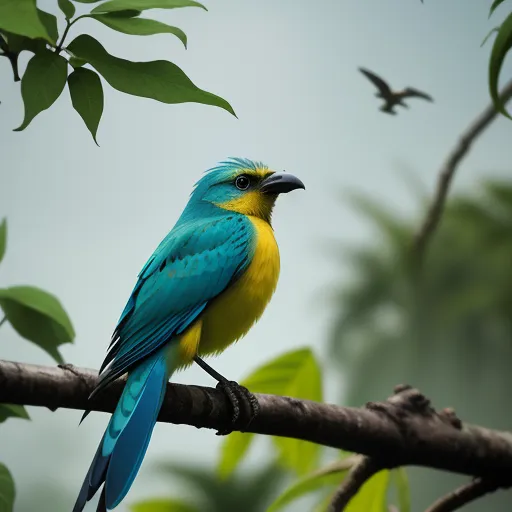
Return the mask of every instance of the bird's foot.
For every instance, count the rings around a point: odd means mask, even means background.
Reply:
[[[231,426],[234,426],[240,420],[241,412],[241,405],[248,413],[247,418],[240,430],[243,431],[247,428],[258,414],[260,409],[259,403],[256,397],[248,389],[234,381],[224,380],[220,380],[217,385],[216,388],[224,392],[231,404],[233,409],[233,415],[231,419]],[[227,435],[233,431],[230,427],[217,432],[216,435]]]

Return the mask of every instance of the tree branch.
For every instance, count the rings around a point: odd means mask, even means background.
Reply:
[[[487,494],[495,491],[502,486],[496,481],[486,479],[478,478],[469,483],[456,489],[447,495],[441,498],[426,510],[426,512],[453,512],[467,504]]]
[[[431,408],[427,399],[417,390],[402,385],[386,403],[370,404],[365,408],[349,408],[280,396],[259,394],[260,412],[246,431],[255,433],[295,438],[373,457],[391,467],[406,465],[416,465],[499,480],[506,474],[512,481],[512,434],[460,423],[452,411],[437,413]],[[52,410],[60,408],[113,412],[124,383],[121,379],[115,382],[101,394],[89,402],[88,397],[97,382],[97,372],[68,366],[63,368],[24,364],[0,360],[0,403],[7,403],[46,407]],[[162,421],[220,430],[229,425],[232,412],[226,396],[219,390],[204,387],[169,384],[158,420]]]
[[[350,470],[348,474],[344,479],[335,493],[332,499],[328,512],[342,512],[348,504],[351,499],[358,493],[362,485],[385,466],[378,463],[372,457],[362,457]]]
[[[451,182],[460,163],[469,152],[472,145],[498,115],[498,114],[492,102],[474,121],[462,135],[443,165],[439,173],[435,195],[420,228],[414,238],[413,243],[413,256],[418,268],[420,268],[426,252],[428,244],[440,222]],[[512,97],[512,80],[505,85],[500,95],[500,99],[503,105]]]

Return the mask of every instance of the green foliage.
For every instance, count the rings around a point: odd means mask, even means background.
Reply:
[[[25,36],[31,38],[42,38],[49,42],[53,42],[47,30],[40,17],[36,4],[36,0],[2,0],[0,3],[0,29],[9,32]]]
[[[311,350],[304,348],[286,353],[259,368],[240,383],[255,393],[275,394],[317,401],[322,401],[322,393],[321,370]],[[319,454],[319,445],[301,440],[278,437],[272,439],[279,452],[279,462],[285,467],[294,471],[299,475],[303,475],[316,466]],[[241,433],[232,433],[225,440],[221,449],[221,455],[219,463],[219,471],[222,476],[229,475],[237,466],[247,452],[253,438],[253,434]]]
[[[80,73],[73,72],[68,76],[68,64],[76,70],[85,66],[92,66],[114,88],[127,94],[153,99],[168,104],[192,102],[219,107],[234,115],[234,110],[228,102],[220,97],[197,87],[180,68],[171,62],[163,60],[144,62],[133,62],[111,55],[97,40],[87,35],[79,35],[68,47],[65,40],[70,27],[83,18],[92,18],[113,30],[130,35],[143,36],[166,33],[176,36],[186,48],[188,38],[181,29],[155,20],[138,17],[142,11],[153,9],[172,9],[188,7],[197,7],[207,10],[203,4],[190,0],[111,0],[96,5],[91,12],[73,18],[77,12],[71,0],[56,0],[66,20],[66,25],[63,34],[59,37],[57,18],[37,8],[35,0],[0,0],[0,46],[2,53],[9,56],[15,80],[19,80],[17,60],[22,50],[34,53],[21,80],[21,90],[25,111],[23,123],[14,131],[23,131],[38,114],[47,109],[58,99],[67,81],[73,106],[80,116],[97,144],[97,132],[103,111],[103,94],[100,76],[85,67]],[[97,3],[89,0],[75,0],[85,4]]]
[[[352,464],[353,459],[348,458],[320,469],[302,478],[295,482],[282,493],[271,505],[266,512],[277,512],[294,501],[310,493],[327,488],[333,488],[339,485],[346,475]]]
[[[345,508],[345,512],[388,512],[387,502],[386,498],[390,479],[390,473],[387,469],[379,472],[372,477],[364,484],[356,495],[352,499]]]
[[[6,249],[7,237],[7,220],[4,218],[0,224],[0,262],[2,261],[5,254]]]
[[[137,503],[130,506],[130,510],[133,512],[199,512],[199,508],[184,501],[171,499],[157,499],[155,500],[150,500]]]
[[[185,47],[187,47],[187,38],[185,33],[180,29],[155,20],[133,17],[119,17],[116,12],[115,13],[99,14],[92,16],[95,20],[99,21],[110,28],[119,32],[131,35],[139,35],[141,36],[168,33],[172,34],[179,38]]]
[[[398,468],[391,471],[391,479],[397,492],[398,503],[398,507],[400,512],[411,512],[410,489],[407,474],[405,468]]]
[[[489,17],[492,15],[496,8],[504,2],[504,0],[494,0],[490,8]]]
[[[94,71],[82,67],[78,67],[69,75],[67,80],[73,106],[75,110],[79,113],[90,132],[97,144],[96,136],[99,123],[102,115],[104,102],[103,90],[100,78]]]
[[[30,418],[24,406],[12,404],[0,404],[0,423],[2,423],[10,417],[25,419],[30,419]]]
[[[499,31],[500,26],[495,26],[497,27],[492,28],[483,40],[480,46],[484,46],[487,41],[492,35],[494,33],[500,32]]]
[[[15,131],[20,131],[26,128],[35,116],[47,109],[55,102],[62,92],[66,83],[67,73],[67,61],[61,56],[47,50],[45,50],[40,53],[35,54],[28,63],[26,71],[22,77],[21,91],[25,108],[25,114],[23,122]]]
[[[74,330],[67,314],[56,297],[38,288],[27,286],[16,286],[0,290],[0,306],[8,320],[19,335],[35,343],[48,353],[59,363],[64,362],[58,350],[59,345],[72,342],[75,336]]]
[[[6,466],[0,463],[0,512],[13,512],[14,508],[15,492],[15,487],[13,479],[11,475]]]

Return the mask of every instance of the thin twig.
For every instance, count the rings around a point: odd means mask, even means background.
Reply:
[[[418,390],[401,386],[385,404],[389,409],[375,407],[351,408],[274,395],[256,394],[261,411],[245,431],[254,433],[300,439],[327,446],[372,457],[390,467],[417,465],[473,476],[482,476],[500,480],[505,474],[512,482],[512,434],[454,422],[450,415],[437,414]],[[88,397],[98,381],[97,372],[76,367],[72,369],[24,364],[0,360],[0,402],[45,407],[52,410],[61,408],[113,412],[124,384],[123,378],[116,381],[101,394],[88,402]],[[214,388],[169,384],[158,421],[190,425],[200,428],[221,430],[230,425],[232,414],[231,406],[225,394]],[[245,427],[242,421],[233,426],[233,431]]]
[[[461,136],[458,142],[446,160],[439,173],[435,195],[423,221],[420,228],[414,237],[413,244],[413,256],[418,269],[421,267],[429,242],[438,226],[442,216],[450,186],[458,166],[468,153],[476,139],[480,136],[498,115],[493,103],[490,103]],[[500,103],[505,104],[512,96],[512,80],[505,85],[500,94]]]
[[[453,512],[461,508],[465,505],[499,489],[501,485],[492,480],[479,478],[477,478],[470,483],[460,487],[451,492],[447,495],[441,498],[428,508],[425,512]]]
[[[365,482],[366,482],[374,475],[383,468],[383,466],[370,457],[362,457],[360,461],[352,467],[348,474],[344,479],[335,493],[331,501],[328,512],[342,512],[351,500],[358,492]]]

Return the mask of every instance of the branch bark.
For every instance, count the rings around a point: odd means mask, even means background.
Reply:
[[[450,154],[439,172],[435,195],[423,221],[413,241],[413,254],[417,267],[420,268],[429,243],[440,222],[452,180],[459,165],[464,158],[469,152],[472,145],[476,140],[496,118],[498,114],[492,102],[474,121],[462,135]],[[512,97],[512,80],[505,85],[500,94],[501,103],[504,104]]]
[[[512,434],[460,423],[451,411],[435,412],[430,406],[428,400],[417,390],[402,385],[387,402],[362,408],[349,408],[280,396],[259,394],[260,412],[246,431],[255,433],[296,438],[373,457],[391,467],[406,465],[418,465],[501,481],[504,475],[509,475],[512,481]],[[46,407],[54,411],[60,408],[113,412],[124,383],[121,379],[115,382],[100,395],[89,402],[87,398],[97,382],[97,375],[95,371],[70,367],[65,368],[31,365],[0,360],[0,403],[7,403]],[[158,421],[221,430],[229,424],[232,412],[225,394],[213,388],[169,384]]]

